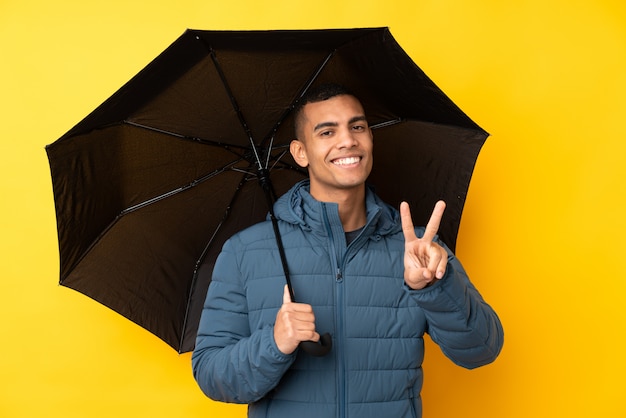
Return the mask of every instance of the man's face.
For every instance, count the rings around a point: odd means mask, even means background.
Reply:
[[[302,122],[299,132],[302,137],[292,142],[291,152],[296,162],[303,167],[308,167],[311,186],[310,191],[315,198],[322,201],[336,201],[337,194],[349,191],[363,191],[365,181],[371,172],[373,161],[372,151],[373,147],[373,137],[360,102],[355,97],[348,95],[339,95],[324,101],[306,104],[302,111]]]

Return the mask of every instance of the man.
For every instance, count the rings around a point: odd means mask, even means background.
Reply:
[[[249,417],[313,417],[421,417],[423,335],[427,332],[451,360],[468,369],[492,362],[500,352],[504,335],[498,318],[469,281],[459,261],[436,236],[445,205],[439,201],[426,228],[414,229],[406,202],[397,211],[380,200],[365,184],[373,163],[373,136],[359,100],[340,86],[325,86],[305,96],[296,111],[296,138],[289,148],[296,163],[308,168],[309,180],[298,183],[273,206],[279,223],[297,303],[290,301],[271,223],[260,223],[232,237],[224,246],[214,269],[192,359],[194,376],[205,394],[216,400],[249,404]],[[332,350],[324,357],[313,357],[298,347],[301,341],[319,341],[321,332],[330,332],[333,340]]]

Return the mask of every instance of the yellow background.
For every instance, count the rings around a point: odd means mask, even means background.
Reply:
[[[424,401],[425,417],[626,417],[626,269],[624,265],[626,150],[626,12],[623,0],[535,0],[511,2],[497,0],[317,1],[176,1],[0,0],[0,258],[0,351],[0,417],[244,417],[245,407],[219,404],[204,398],[191,377],[189,354],[179,355],[154,336],[79,293],[58,285],[58,254],[51,184],[44,146],[62,135],[127,81],[187,29],[284,29],[386,26],[421,68],[469,115],[491,134],[478,160],[461,227],[457,252],[479,289],[500,315],[506,330],[505,350],[495,364],[470,372],[454,366],[429,342],[426,358]]]

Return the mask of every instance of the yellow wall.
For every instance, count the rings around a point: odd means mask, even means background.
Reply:
[[[44,145],[54,141],[110,95],[187,29],[279,29],[387,26],[411,56],[459,106],[491,134],[478,160],[459,236],[458,253],[480,290],[501,316],[506,332],[505,348],[497,363],[475,371],[462,370],[445,359],[434,345],[428,345],[424,399],[426,417],[625,417],[626,269],[624,265],[626,150],[626,14],[623,0],[534,0],[511,2],[497,0],[317,1],[173,1],[1,0],[0,5],[0,258],[0,318],[0,416],[5,417],[227,417],[245,417],[245,408],[215,403],[204,398],[191,377],[189,354],[179,356],[157,338],[86,297],[58,285],[58,259],[53,201]]]

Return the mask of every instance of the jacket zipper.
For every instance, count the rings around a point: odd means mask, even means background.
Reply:
[[[336,351],[337,355],[338,375],[339,379],[338,386],[338,399],[342,400],[339,405],[343,405],[343,408],[339,407],[339,416],[344,417],[348,416],[346,412],[348,408],[346,394],[346,380],[345,361],[343,349],[345,346],[344,336],[345,332],[345,326],[344,322],[345,318],[344,312],[345,304],[345,300],[343,280],[343,275],[340,267],[337,267],[336,277],[337,289],[338,322],[337,324],[338,346],[342,348]]]
[[[336,354],[337,370],[337,417],[347,417],[346,385],[345,370],[343,347],[345,347],[344,336],[344,307],[345,301],[342,270],[339,261],[339,256],[331,224],[328,217],[326,204],[323,204],[323,217],[329,239],[330,248],[331,264],[335,269],[335,296],[336,300],[335,319],[335,345],[338,349],[334,350]]]
[[[349,250],[354,247],[356,243],[362,240],[363,230],[346,248],[340,255],[338,251],[338,247],[332,227],[328,217],[327,209],[327,205],[322,203],[323,211],[323,218],[329,238],[331,258],[331,265],[335,267],[336,299],[336,321],[335,325],[336,333],[335,337],[336,343],[335,347],[341,347],[341,349],[336,349],[337,373],[337,385],[338,395],[337,416],[344,418],[348,416],[348,401],[346,391],[346,382],[345,357],[343,350],[345,346],[345,292],[343,272],[347,258]],[[365,226],[364,230],[368,227],[374,218],[369,218]]]

